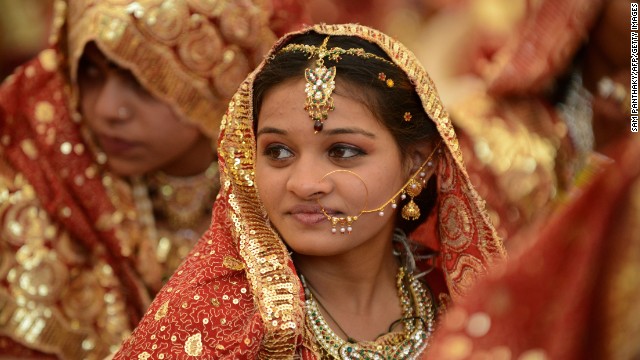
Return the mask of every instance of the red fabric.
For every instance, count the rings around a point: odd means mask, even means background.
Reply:
[[[469,296],[447,314],[436,336],[428,358],[445,359],[462,359],[493,358],[508,352],[513,359],[526,354],[544,354],[547,359],[608,359],[631,358],[640,355],[639,335],[640,297],[640,278],[637,273],[640,256],[640,239],[638,211],[640,200],[640,142],[629,138],[618,150],[617,162],[604,169],[595,180],[582,190],[539,231],[529,235],[529,245],[512,257],[506,268],[477,283]],[[472,322],[485,315],[491,319],[488,331],[478,333],[478,324]]]
[[[95,225],[102,215],[111,215],[115,210],[105,190],[100,175],[88,180],[84,174],[86,169],[96,163],[87,149],[80,156],[73,152],[67,155],[63,154],[60,150],[63,143],[80,144],[87,148],[80,134],[79,126],[71,120],[66,101],[66,82],[59,71],[48,71],[43,68],[38,58],[20,67],[16,72],[0,89],[0,104],[4,110],[0,120],[0,138],[8,139],[8,143],[4,145],[4,158],[15,170],[24,174],[34,189],[40,202],[54,220],[60,223],[73,237],[77,239],[90,251],[99,250],[100,254],[120,277],[123,286],[127,289],[131,324],[137,323],[145,308],[130,260],[121,255],[120,247],[113,230],[105,231],[98,231]],[[38,121],[35,115],[38,105],[50,104],[54,112],[51,122]],[[37,152],[36,158],[31,158],[23,151],[25,142],[31,142]],[[73,182],[77,175],[86,179],[80,187]],[[70,209],[70,217],[61,215],[64,208]],[[29,77],[26,73],[27,69],[35,69],[35,75]],[[48,140],[48,130],[55,134],[54,141]]]
[[[534,14],[526,19],[518,36],[513,37],[511,42],[495,55],[497,70],[490,68],[486,75],[490,92],[496,95],[515,94],[529,94],[538,92],[547,88],[552,80],[559,75],[567,68],[575,53],[588,35],[588,31],[595,20],[603,3],[603,0],[545,0]]]

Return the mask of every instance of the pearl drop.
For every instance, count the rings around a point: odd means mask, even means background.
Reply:
[[[337,229],[336,228],[332,228],[331,231],[333,234],[337,233]]]
[[[395,209],[397,208],[397,204],[396,203],[392,203],[391,206],[394,210]]]
[[[351,228],[353,227],[349,226],[347,228],[347,232],[351,233],[353,229]]]
[[[401,196],[401,200],[405,200],[406,198],[406,194],[402,194]]]
[[[381,211],[377,214],[381,217],[385,216],[384,215],[384,211]]]
[[[426,173],[424,172],[420,172],[419,176],[420,174],[420,177],[425,177],[426,175]]]
[[[343,235],[345,233],[345,229],[346,228],[342,227],[341,226],[340,231]]]

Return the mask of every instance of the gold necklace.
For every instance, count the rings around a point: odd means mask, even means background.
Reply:
[[[311,329],[317,342],[332,359],[373,359],[377,360],[396,359],[415,359],[427,346],[435,325],[435,316],[430,294],[424,285],[410,274],[406,273],[404,267],[400,267],[397,278],[398,293],[403,311],[403,321],[405,328],[403,332],[386,334],[373,341],[354,342],[346,341],[339,337],[328,325],[321,314],[318,303],[315,299],[304,277],[300,276],[305,291],[306,317],[307,326]]]
[[[213,193],[217,187],[215,178],[217,174],[217,162],[213,162],[203,173],[189,177],[174,177],[161,172],[155,173],[149,176],[149,184],[156,190],[157,194],[154,198],[154,207],[162,213],[166,218],[171,228],[175,230],[184,229],[190,229],[197,225],[207,210],[211,208],[215,194]]]

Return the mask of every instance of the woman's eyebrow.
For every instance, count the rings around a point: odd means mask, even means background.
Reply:
[[[363,135],[370,138],[376,138],[376,135],[360,128],[352,127],[349,127],[345,128],[326,129],[323,133],[327,135],[349,134],[358,134]]]
[[[256,137],[262,134],[270,134],[287,135],[287,132],[284,130],[278,128],[272,127],[265,127],[260,129],[259,129],[256,135]]]

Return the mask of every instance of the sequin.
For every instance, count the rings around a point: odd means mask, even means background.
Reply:
[[[549,359],[545,351],[541,349],[533,349],[526,351],[520,355],[517,359],[518,360],[545,360]]]
[[[39,122],[49,123],[53,121],[55,111],[53,105],[49,102],[45,101],[41,101],[36,104],[35,109],[35,116],[36,120],[41,121]]]
[[[64,218],[68,218],[70,217],[72,212],[70,208],[65,206],[60,211],[61,216],[66,217]]]
[[[485,335],[489,332],[491,325],[491,318],[487,314],[482,312],[478,312],[470,316],[466,329],[468,334],[473,337],[481,337]]]
[[[31,160],[35,160],[38,156],[38,152],[34,143],[32,140],[26,139],[28,140],[23,140],[20,144],[23,151]]]
[[[57,56],[55,50],[51,49],[46,49],[39,54],[39,60],[44,70],[49,71],[53,71],[57,69]]]
[[[82,155],[84,152],[84,145],[81,143],[77,143],[73,148],[75,154],[78,155]]]
[[[471,354],[473,347],[471,340],[467,337],[462,335],[450,335],[443,339],[443,343],[442,348],[446,359],[451,360],[460,360],[465,359]]]

